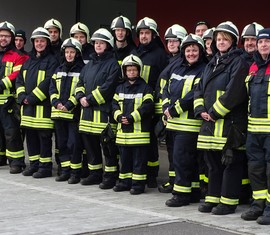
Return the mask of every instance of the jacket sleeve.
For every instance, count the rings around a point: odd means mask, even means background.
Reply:
[[[61,103],[59,99],[59,93],[56,86],[57,70],[53,75],[51,80],[50,83],[49,90],[50,98],[52,106],[54,106],[56,108],[59,103]]]
[[[23,101],[27,96],[25,88],[25,84],[23,76],[23,71],[25,71],[23,65],[16,78],[15,86],[16,88],[16,93],[18,97],[18,103],[21,104],[23,103]]]
[[[218,98],[211,108],[210,108],[208,112],[211,116],[212,118],[216,120],[222,118],[226,115],[231,112],[231,110],[240,104],[244,102],[247,98],[247,91],[245,85],[245,79],[248,73],[248,69],[246,65],[242,60],[243,59],[239,59],[236,64],[232,67],[231,72],[229,83],[226,85],[225,92],[220,96]]]
[[[194,99],[193,103],[194,107],[194,116],[199,119],[201,119],[200,113],[201,114],[203,112],[207,112],[206,108],[204,106],[203,90],[203,86],[204,76],[202,75],[200,80],[199,80],[198,84],[194,90]]]
[[[81,98],[85,97],[85,89],[84,85],[85,73],[85,66],[81,71],[79,78],[79,80],[75,89],[75,97],[78,102],[79,102]]]

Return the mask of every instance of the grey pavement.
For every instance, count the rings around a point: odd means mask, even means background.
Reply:
[[[200,235],[207,234],[223,235],[240,234],[270,235],[270,226],[265,226],[259,225],[254,221],[249,222],[243,221],[240,217],[241,213],[247,209],[247,205],[239,206],[235,214],[223,216],[219,216],[201,213],[197,210],[199,203],[192,204],[181,208],[170,208],[165,205],[165,201],[171,197],[171,194],[160,194],[157,189],[146,189],[146,193],[139,195],[130,195],[129,192],[115,192],[112,190],[100,190],[97,185],[91,186],[83,186],[80,184],[70,185],[66,182],[55,182],[55,168],[53,177],[42,179],[35,179],[31,177],[26,177],[20,174],[13,175],[8,173],[9,166],[0,167],[0,195],[1,199],[0,208],[0,234],[8,235],[19,234],[97,234],[119,235],[126,234],[153,234],[157,235],[164,234],[196,234]],[[166,179],[168,164],[165,150],[161,147],[160,151],[161,171],[158,179],[160,183]]]

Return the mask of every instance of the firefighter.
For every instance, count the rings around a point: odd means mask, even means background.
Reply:
[[[52,107],[51,119],[53,119],[55,124],[55,129],[59,151],[59,157],[61,169],[61,173],[55,180],[59,182],[68,180],[68,184],[75,184],[80,182],[80,176],[82,165],[82,146],[78,129],[78,125],[80,113],[80,107],[75,97],[75,89],[79,79],[80,72],[84,65],[81,52],[82,47],[79,41],[73,38],[68,38],[63,43],[61,47],[66,59],[56,70],[52,78],[49,91]]]
[[[209,62],[212,59],[213,55],[213,53],[211,47],[212,42],[213,38],[213,33],[215,29],[214,27],[209,29],[208,29],[203,33],[202,38],[204,40],[205,52],[206,56]]]
[[[195,89],[199,81],[201,75],[206,65],[206,60],[204,52],[204,44],[202,38],[194,34],[190,34],[184,38],[181,44],[181,52],[183,60],[180,63],[172,72],[163,92],[163,110],[167,120],[166,130],[172,135],[173,160],[173,164],[175,171],[175,178],[172,192],[173,197],[165,202],[168,207],[178,207],[187,205],[191,202],[196,202],[200,201],[200,188],[199,181],[198,160],[197,162],[198,154],[196,145],[199,131],[201,124],[201,120],[194,119],[193,98]]]
[[[119,177],[119,183],[112,189],[116,192],[123,191],[130,191],[130,194],[135,195],[143,193],[145,191],[145,187],[147,175],[147,164],[149,151],[150,137],[151,118],[154,108],[152,89],[143,79],[140,75],[142,71],[142,61],[135,55],[132,54],[125,58],[122,63],[122,71],[123,77],[126,81],[117,87],[112,103],[114,119],[118,122],[116,137],[116,142],[119,147],[121,163],[121,167]]]
[[[270,159],[269,150],[270,146],[268,141],[270,136],[269,125],[269,87],[270,65],[270,28],[266,28],[259,31],[257,35],[257,52],[254,53],[254,61],[249,70],[249,74],[246,78],[246,85],[249,97],[249,101],[248,132],[246,146],[246,151],[248,158],[248,172],[251,186],[253,193],[253,201],[250,208],[245,212],[242,213],[241,218],[245,220],[256,220],[257,223],[263,225],[270,225]]]
[[[75,39],[79,40],[82,45],[82,54],[85,65],[86,64],[88,63],[90,58],[90,54],[94,53],[94,49],[92,44],[90,42],[90,35],[89,28],[84,24],[80,22],[78,22],[72,26],[70,30],[70,37],[74,37]]]
[[[205,203],[199,206],[199,211],[218,215],[222,215],[234,213],[239,201],[239,196],[241,188],[243,161],[246,156],[244,151],[239,148],[244,142],[238,145],[232,145],[230,151],[224,148],[227,142],[232,142],[231,138],[227,138],[230,132],[240,132],[240,137],[246,131],[247,119],[247,93],[245,87],[245,77],[248,72],[248,66],[241,56],[242,52],[237,47],[239,36],[237,27],[229,20],[218,25],[214,32],[212,45],[216,52],[215,55],[207,65],[204,71],[199,84],[196,88],[194,95],[194,101],[195,117],[199,118],[203,120],[198,139],[197,148],[203,151],[205,160],[208,167],[208,191],[205,199]],[[234,140],[240,142],[238,138]]]
[[[158,78],[163,69],[167,66],[168,62],[168,55],[162,42],[159,36],[157,23],[152,19],[148,17],[144,17],[143,19],[139,20],[136,26],[136,32],[139,40],[139,44],[137,48],[131,52],[133,54],[137,56],[141,59],[143,63],[143,67],[142,76],[147,83],[155,90]],[[158,142],[154,132],[154,128],[159,119],[159,115],[153,115],[152,127],[151,132],[151,143],[150,147],[152,150],[150,151],[148,163],[147,184],[148,188],[157,188],[157,179],[159,168],[159,163],[158,159],[159,155],[158,150]]]
[[[93,33],[91,40],[94,45],[95,53],[91,54],[89,62],[85,65],[80,74],[80,78],[76,90],[76,98],[82,106],[81,115],[79,125],[79,130],[81,134],[88,161],[88,167],[90,171],[89,176],[81,181],[81,185],[88,185],[99,184],[100,189],[108,189],[113,188],[118,177],[118,162],[117,149],[116,145],[101,145],[101,141],[100,137],[102,132],[106,127],[108,122],[113,124],[113,120],[111,112],[111,102],[121,74],[121,70],[119,65],[113,54],[114,39],[111,33],[106,28],[101,28]],[[105,159],[105,170],[103,175],[103,166],[102,149]],[[114,121],[114,127],[116,127],[116,123]]]
[[[170,54],[169,63],[160,74],[156,85],[154,97],[155,105],[155,114],[160,117],[159,123],[156,125],[155,130],[157,136],[157,131],[158,126],[162,124],[164,125],[163,121],[164,115],[162,109],[162,101],[163,89],[167,81],[169,80],[171,73],[175,67],[180,65],[182,59],[180,51],[180,46],[182,41],[188,33],[185,28],[178,24],[174,24],[167,29],[164,36],[166,43],[167,48]],[[158,137],[160,143],[163,137],[165,140],[168,154],[169,166],[169,179],[164,183],[158,186],[159,192],[164,193],[171,193],[173,188],[175,173],[173,165],[172,152],[172,142],[171,133],[165,132],[165,136]],[[166,127],[163,126],[161,130]]]
[[[21,106],[21,126],[25,131],[26,141],[30,164],[29,168],[23,171],[23,176],[32,176],[35,178],[43,178],[52,176],[52,135],[54,124],[51,118],[51,107],[49,93],[49,86],[51,78],[55,70],[60,65],[50,49],[50,34],[44,27],[38,27],[32,32],[31,39],[33,46],[30,57],[22,67],[16,79],[16,89],[18,97],[18,101]]]
[[[115,55],[120,65],[125,57],[129,55],[130,55],[131,51],[136,48],[136,45],[133,39],[132,30],[132,26],[130,20],[126,17],[121,15],[112,20],[111,26],[111,30],[113,37],[114,35],[115,42],[114,49]]]
[[[18,51],[15,46],[15,27],[9,22],[5,21],[0,23],[0,165],[7,165],[7,157],[10,165],[10,173],[13,174],[21,173],[25,165],[25,157],[22,138],[21,136],[18,109],[15,98],[15,79],[22,65],[29,57]]]

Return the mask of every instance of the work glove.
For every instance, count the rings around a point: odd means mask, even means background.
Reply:
[[[227,166],[233,163],[234,159],[234,157],[233,150],[228,148],[229,149],[224,149],[222,153],[222,156],[221,161],[223,165]]]

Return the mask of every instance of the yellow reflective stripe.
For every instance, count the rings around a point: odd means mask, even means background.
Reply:
[[[200,186],[200,182],[193,182],[192,181],[191,186],[193,189],[197,189],[198,188],[199,190]]]
[[[187,193],[191,193],[192,189],[191,187],[182,186],[175,184],[174,185],[173,190],[177,192]]]
[[[184,85],[182,91],[181,98],[184,98],[185,96],[192,88],[194,76],[190,77],[188,75],[184,83]]]
[[[105,166],[105,172],[117,172],[118,170],[117,166]]]
[[[197,144],[197,148],[202,149],[211,149],[222,150],[226,142],[227,138],[223,137],[208,136],[200,135],[199,134]]]
[[[24,150],[22,150],[14,152],[7,149],[6,150],[6,156],[10,157],[15,159],[24,157]]]
[[[39,154],[37,155],[35,155],[29,156],[29,160],[31,161],[35,161],[39,160],[40,156]]]
[[[92,94],[99,105],[102,104],[106,103],[105,102],[105,101],[102,95],[99,90],[99,87],[96,88],[96,89],[92,91]]]
[[[85,93],[85,89],[82,85],[81,87],[76,87],[75,89],[75,93],[76,93],[80,92]]]
[[[248,117],[248,131],[251,132],[264,132],[269,133],[270,131],[270,119],[266,118],[258,118]]]
[[[70,96],[70,98],[68,100],[70,101],[75,105],[79,104],[78,103],[75,97],[74,96]]]
[[[151,66],[147,65],[144,65],[143,68],[142,73],[142,77],[145,81],[147,84],[149,81],[149,77]]]
[[[88,164],[88,168],[91,170],[97,170],[102,169],[102,164],[98,164],[94,165],[92,164]]]
[[[90,133],[94,133],[99,134],[106,128],[107,124],[108,123],[101,123],[86,120],[80,120],[79,126],[79,130],[83,132]]]
[[[268,192],[267,195],[267,200],[270,204],[270,194]]]
[[[119,179],[131,179],[132,177],[132,173],[130,172],[128,173],[120,173],[119,175]]]
[[[23,70],[23,72],[22,72],[24,83],[26,79],[26,76],[27,70]]]
[[[160,87],[160,94],[163,94],[163,90],[165,86],[167,81],[165,79],[161,78],[160,81],[160,85],[159,83]]]
[[[147,163],[147,167],[148,166],[152,167],[159,166],[159,161],[155,161],[155,162],[148,161]]]
[[[242,185],[245,185],[250,184],[250,180],[248,179],[242,179]]]
[[[54,126],[54,122],[50,119],[52,118],[41,118],[26,116],[22,116],[21,119],[21,126],[31,127],[33,128],[37,128],[52,129]]]
[[[132,112],[131,114],[132,118],[133,116],[134,122],[137,122],[141,120],[141,118],[140,113],[136,110]]]
[[[147,175],[145,174],[132,174],[132,180],[137,180],[139,181],[142,180],[140,181],[145,180],[147,179]]]
[[[218,137],[222,137],[224,125],[224,119],[219,119],[215,121],[214,136]]]
[[[36,96],[38,97],[40,101],[42,101],[46,99],[46,95],[37,87],[32,91],[35,95]]]
[[[12,83],[8,77],[6,77],[2,79],[2,81],[4,84],[6,88],[7,89],[12,87]]]
[[[18,95],[19,94],[23,92],[25,92],[25,87],[21,86],[23,87],[18,87],[16,91]]]
[[[194,86],[195,85],[199,83],[201,78],[196,78],[194,82]]]
[[[180,116],[181,117],[175,117],[172,119],[168,119],[167,126],[166,124],[166,129],[173,130],[182,131],[195,132],[199,132],[201,126],[202,120],[190,119],[188,119],[184,117]],[[185,112],[181,114],[188,113],[186,112]]]
[[[119,96],[116,92],[113,97],[114,100],[119,101]]]
[[[213,107],[218,114],[223,117],[228,113],[231,111],[225,107],[225,105],[224,107],[218,99],[214,104]]]
[[[184,112],[180,105],[180,103],[178,99],[175,103],[175,108],[177,113],[179,114]]]
[[[76,163],[78,164],[71,163],[70,166],[70,168],[76,170],[77,169],[81,169],[82,167],[82,163]]]
[[[162,105],[164,105],[168,103],[169,105],[170,101],[168,98],[166,98],[162,101]]]
[[[79,80],[79,76],[73,76],[72,79],[72,81],[70,91],[70,96],[73,96],[75,93],[75,89],[77,85]],[[79,75],[79,73],[77,74]]]
[[[117,131],[116,142],[118,144],[150,144],[150,134],[149,132],[137,133],[123,133],[121,129]]]
[[[70,112],[72,111],[64,111],[56,109],[52,106],[51,114],[51,118],[62,118],[69,119],[69,120],[73,119],[74,115],[74,114]]]
[[[151,94],[147,94],[143,96],[143,101],[142,99],[143,103],[145,100],[149,99],[153,101],[153,95]]]
[[[70,161],[64,161],[66,162],[61,162],[61,167],[69,167],[70,165]]]
[[[14,66],[12,71],[15,72],[19,71],[21,69],[22,65],[20,64],[21,65]]]
[[[40,157],[39,160],[39,162],[43,163],[47,163],[52,162],[52,157]]]
[[[204,106],[204,99],[202,98],[198,98],[194,100],[193,105],[194,103],[194,108],[198,107],[199,106]]]
[[[45,79],[45,71],[41,70],[38,71],[37,86]]]
[[[5,155],[5,151],[0,151],[0,156],[1,156]]]
[[[54,99],[58,99],[59,97],[59,95],[57,94],[52,94],[50,97],[51,103],[53,100]]]
[[[253,196],[252,194],[253,198],[254,199],[256,200],[261,199],[266,199],[267,197],[268,190],[266,189],[262,190],[253,191]]]
[[[220,197],[208,196],[205,197],[205,202],[209,202],[218,204],[220,201]]]
[[[100,114],[101,114],[99,110],[94,110],[93,117],[93,122],[96,123],[100,123]]]
[[[6,62],[5,71],[4,76],[7,76],[11,74],[13,70],[13,63],[11,62]]]
[[[238,205],[239,203],[239,199],[232,199],[221,196],[220,201],[222,203],[228,205]]]
[[[175,171],[169,171],[169,177],[175,177],[176,175]]]
[[[43,118],[44,107],[40,105],[37,105],[36,108],[36,117],[39,118]]]
[[[123,113],[119,110],[116,110],[114,113],[114,119],[117,120],[117,117]]]

